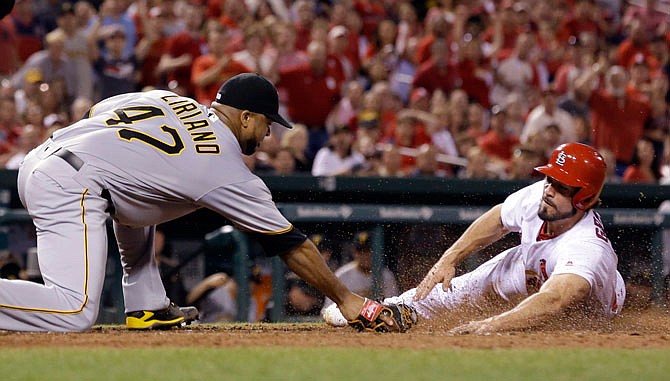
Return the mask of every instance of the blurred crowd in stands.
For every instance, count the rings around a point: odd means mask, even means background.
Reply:
[[[25,154],[56,130],[78,120],[97,101],[117,94],[161,88],[188,95],[209,106],[223,81],[242,72],[257,72],[271,79],[278,87],[282,111],[296,125],[291,131],[275,125],[258,153],[248,158],[248,165],[260,173],[407,177],[416,176],[498,179],[525,179],[535,176],[533,171],[560,142],[577,141],[596,146],[609,163],[611,182],[670,184],[670,122],[668,74],[670,70],[670,2],[659,0],[411,0],[96,0],[69,2],[54,0],[18,0],[12,13],[0,21],[0,167],[16,168]]]

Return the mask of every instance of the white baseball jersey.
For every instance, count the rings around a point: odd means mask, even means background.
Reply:
[[[522,260],[525,265],[527,284],[529,278],[536,279],[540,286],[551,274],[576,274],[588,281],[591,286],[591,297],[599,302],[607,315],[613,315],[619,312],[623,305],[623,298],[617,298],[617,283],[620,276],[617,270],[618,259],[605,232],[601,217],[594,209],[589,210],[581,220],[568,231],[552,239],[538,240],[537,236],[544,222],[537,215],[544,187],[544,181],[540,181],[509,196],[503,204],[501,213],[503,225],[511,231],[521,233],[520,250],[515,251],[507,260]]]
[[[499,254],[473,271],[452,279],[452,291],[444,292],[441,285],[437,285],[426,298],[420,301],[412,301],[416,289],[409,290],[400,296],[401,301],[413,305],[424,318],[430,318],[467,303],[476,305],[492,293],[505,300],[517,302],[520,297],[528,295],[527,284],[537,288],[554,274],[575,274],[581,276],[591,285],[590,300],[595,303],[605,316],[611,317],[621,311],[625,297],[625,287],[623,279],[617,270],[618,259],[605,233],[600,216],[593,210],[588,211],[580,221],[569,230],[558,236],[550,239],[537,240],[543,221],[537,215],[543,193],[544,181],[540,181],[511,194],[502,205],[502,223],[509,231],[521,233],[521,244]]]

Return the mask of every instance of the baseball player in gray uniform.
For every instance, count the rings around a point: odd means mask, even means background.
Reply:
[[[560,146],[554,151],[547,165],[534,168],[546,176],[545,181],[536,182],[512,194],[501,204],[494,207],[477,219],[443,255],[418,286],[386,301],[409,303],[423,319],[429,320],[465,309],[485,309],[492,304],[500,308],[514,307],[495,316],[454,327],[453,333],[487,333],[527,328],[544,323],[556,317],[569,306],[577,305],[581,310],[610,319],[622,310],[626,291],[623,279],[617,270],[618,259],[605,232],[602,220],[593,207],[597,205],[606,176],[606,165],[600,154],[592,147],[577,143],[568,143]],[[499,254],[471,272],[455,277],[456,265],[476,251],[493,243],[510,232],[520,232],[521,244]],[[334,305],[323,310],[323,318],[331,325],[342,325],[346,324]]]
[[[123,269],[123,287],[128,329],[143,329],[171,327],[195,319],[197,312],[194,308],[179,309],[166,296],[154,255],[153,240],[156,225],[182,216],[201,208],[208,208],[221,214],[257,240],[268,255],[279,255],[291,270],[320,290],[339,305],[345,317],[356,321],[363,308],[372,321],[381,319],[393,325],[394,319],[379,315],[386,306],[369,301],[349,291],[330,271],[313,243],[279,213],[266,185],[244,165],[242,155],[251,155],[268,134],[273,121],[290,128],[291,124],[278,114],[278,95],[271,82],[259,75],[246,73],[234,77],[224,83],[210,108],[168,91],[159,90],[115,96],[97,103],[82,120],[54,133],[52,137],[28,154],[19,171],[18,194],[36,225],[38,257],[44,285],[22,281],[0,280],[0,329],[28,331],[80,331],[89,329],[96,321],[101,297],[107,252],[106,220],[111,215]]]

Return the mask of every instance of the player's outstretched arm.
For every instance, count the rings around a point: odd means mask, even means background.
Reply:
[[[590,285],[587,280],[576,274],[559,274],[552,276],[543,284],[538,293],[531,295],[510,311],[479,321],[474,321],[451,330],[452,333],[466,334],[471,333],[479,334],[528,328],[545,322],[557,315],[574,302],[584,299],[590,293]]]
[[[302,244],[289,252],[281,255],[282,260],[286,263],[287,267],[304,280],[321,291],[326,296],[335,302],[339,311],[346,320],[350,326],[362,331],[389,332],[404,332],[411,328],[417,321],[416,313],[413,308],[402,304],[385,304],[364,298],[350,291],[330,270],[312,240],[306,239]]]
[[[497,241],[509,232],[502,224],[501,213],[502,203],[495,206],[474,221],[452,246],[448,248],[439,260],[431,269],[416,289],[415,300],[420,300],[426,297],[435,286],[440,282],[445,292],[449,289],[451,280],[455,275],[456,266],[471,254]]]
[[[287,267],[302,279],[319,290],[338,305],[343,316],[348,320],[354,319],[359,313],[364,303],[364,298],[357,295],[348,290],[346,287],[330,270],[312,240],[306,239],[303,243],[289,252],[280,256],[287,266]]]

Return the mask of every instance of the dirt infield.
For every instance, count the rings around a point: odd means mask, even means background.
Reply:
[[[562,326],[546,327],[539,330],[482,336],[464,335],[451,335],[445,332],[447,327],[423,324],[404,334],[359,333],[347,328],[333,328],[320,323],[194,325],[184,329],[175,329],[168,331],[132,332],[120,327],[96,327],[90,332],[69,334],[55,333],[25,333],[0,331],[0,347],[8,348],[45,347],[107,347],[118,348],[164,346],[240,347],[344,347],[431,349],[438,348],[475,348],[479,349],[498,348],[567,348],[571,347],[588,348],[670,348],[670,310],[658,308],[649,308],[644,310],[626,312],[609,323],[597,328],[578,329]]]

